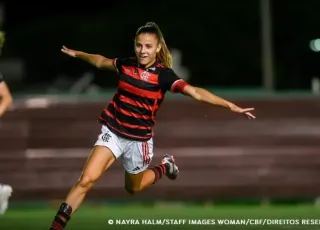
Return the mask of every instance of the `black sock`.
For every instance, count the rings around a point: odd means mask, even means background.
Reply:
[[[72,207],[66,203],[62,203],[54,219],[54,220],[51,225],[50,230],[63,230],[65,227],[68,221],[70,220],[72,211]]]
[[[167,164],[161,164],[159,165],[158,165],[151,169],[152,170],[154,171],[155,175],[155,179],[153,183],[153,184],[160,180],[161,179],[163,175],[165,175],[167,171],[168,171],[170,166]]]

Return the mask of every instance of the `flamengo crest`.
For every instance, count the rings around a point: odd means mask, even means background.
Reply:
[[[146,71],[145,71],[141,73],[140,76],[141,80],[147,81],[150,75],[151,74]]]

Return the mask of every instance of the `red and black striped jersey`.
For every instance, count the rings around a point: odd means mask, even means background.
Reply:
[[[172,69],[164,67],[160,62],[156,62],[151,66],[147,68],[140,67],[136,58],[118,58],[114,60],[114,64],[118,72],[119,77],[118,88],[113,98],[105,109],[102,111],[98,121],[102,124],[106,125],[111,131],[120,136],[131,140],[146,141],[150,139],[153,135],[153,128],[155,124],[156,115],[167,91],[174,93],[182,92],[187,83],[176,75]]]

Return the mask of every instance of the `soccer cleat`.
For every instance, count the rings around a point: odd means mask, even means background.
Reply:
[[[176,164],[175,163],[174,157],[167,154],[165,154],[162,159],[162,164],[166,165],[167,167],[166,175],[169,179],[174,180],[177,178],[179,174],[179,170]]]
[[[11,196],[12,192],[12,187],[8,185],[4,185],[0,184],[0,215],[4,214],[6,211],[8,207],[9,197]]]

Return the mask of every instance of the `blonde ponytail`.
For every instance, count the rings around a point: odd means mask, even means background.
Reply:
[[[161,40],[160,38],[161,49],[157,55],[158,58],[163,65],[168,68],[172,68],[173,63],[172,58],[172,56],[165,42],[164,38],[162,38]]]

